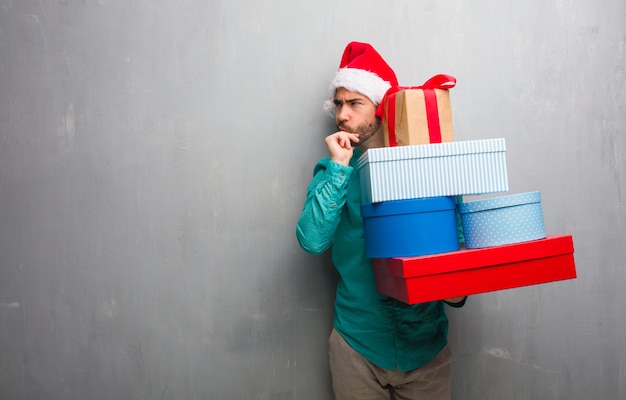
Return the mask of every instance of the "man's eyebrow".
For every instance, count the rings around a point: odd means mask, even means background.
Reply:
[[[350,98],[345,100],[346,103],[351,103],[357,101],[363,101],[363,98],[361,97],[356,97],[354,98]],[[335,98],[334,101],[335,104],[341,104],[345,101]]]

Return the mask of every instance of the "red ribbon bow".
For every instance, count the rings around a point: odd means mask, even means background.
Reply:
[[[430,143],[441,143],[441,134],[437,102],[435,89],[448,90],[456,86],[456,78],[449,75],[440,74],[432,77],[426,81],[423,85],[407,87],[399,86],[392,87],[387,91],[378,107],[376,114],[384,120],[384,104],[386,100],[389,104],[387,113],[389,144],[394,148],[397,144],[395,133],[395,94],[400,91],[410,89],[423,89],[426,107],[426,112]]]

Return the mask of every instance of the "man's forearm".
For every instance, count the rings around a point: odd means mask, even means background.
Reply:
[[[306,251],[313,254],[319,254],[327,250],[333,242],[335,231],[340,220],[343,206],[347,196],[347,181],[351,168],[339,165],[330,161],[326,168],[319,164],[316,169],[316,173],[310,186],[306,202],[296,228],[296,236],[302,248]]]
[[[465,303],[467,299],[467,296],[461,296],[457,297],[449,298],[442,300],[445,302],[449,305],[453,307],[462,307]]]

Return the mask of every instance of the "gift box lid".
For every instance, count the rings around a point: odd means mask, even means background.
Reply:
[[[450,210],[456,207],[456,196],[450,196],[448,197],[438,197],[414,199],[387,201],[378,203],[366,204],[361,205],[361,214],[363,218],[378,217],[382,216],[408,214]]]
[[[459,211],[461,214],[474,212],[485,211],[495,209],[508,207],[541,202],[541,197],[540,192],[537,191],[533,192],[529,192],[491,198],[467,202],[459,204]]]
[[[574,252],[573,238],[570,234],[561,236],[552,236],[542,239],[520,243],[477,249],[462,249],[457,251],[432,255],[415,257],[401,257],[388,259],[388,271],[390,275],[405,278],[415,277],[452,272],[518,262],[528,260],[550,257],[557,255],[570,254]]]
[[[360,168],[369,162],[376,162],[439,157],[481,153],[502,152],[506,150],[505,141],[504,137],[495,139],[488,139],[427,144],[404,146],[375,148],[369,149],[359,157],[356,168]]]

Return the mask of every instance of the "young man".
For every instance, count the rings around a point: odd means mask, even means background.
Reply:
[[[340,276],[336,292],[334,326],[329,339],[329,361],[336,400],[401,399],[450,399],[451,365],[452,356],[447,344],[448,321],[444,309],[446,303],[458,307],[464,305],[465,297],[410,306],[378,293],[371,261],[364,253],[363,224],[360,212],[361,197],[356,161],[367,149],[383,146],[383,133],[381,121],[376,111],[387,90],[398,83],[394,72],[370,44],[353,42],[347,45],[337,73],[330,87],[331,100],[326,102],[325,108],[334,113],[338,130],[324,139],[330,156],[318,162],[296,230],[298,241],[305,251],[315,254],[322,253],[332,246],[332,260]]]

